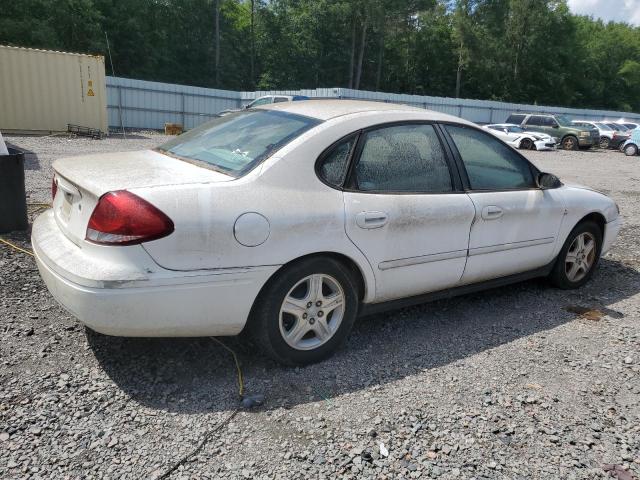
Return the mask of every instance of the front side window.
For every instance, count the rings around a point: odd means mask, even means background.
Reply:
[[[493,137],[475,129],[461,126],[446,125],[446,129],[451,136],[456,146],[464,164],[472,190],[502,190],[532,188],[536,187],[530,165],[523,159],[510,147],[498,141]]]
[[[554,127],[558,125],[556,121],[553,117],[543,117],[543,125],[546,126],[550,127]]]
[[[275,103],[279,103],[288,102],[289,100],[289,98],[285,97],[275,97],[274,102]]]
[[[357,136],[353,135],[343,140],[331,149],[328,153],[324,155],[319,164],[318,171],[319,176],[326,182],[335,187],[340,187],[343,185],[347,171],[349,156],[354,147]]]
[[[534,126],[541,126],[543,123],[543,117],[537,116],[531,116],[527,121],[527,125]]]
[[[445,154],[433,126],[425,124],[408,124],[375,129],[364,134],[363,145],[358,161],[355,167],[352,187],[362,191],[430,193],[452,191],[452,181]]]
[[[269,157],[278,150],[308,130],[322,122],[318,120],[285,112],[265,110],[250,110],[230,114],[217,118],[185,133],[159,147],[159,151],[184,160],[204,163],[214,169],[235,177],[241,176],[263,160]]]

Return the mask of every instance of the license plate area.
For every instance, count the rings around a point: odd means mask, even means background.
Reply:
[[[61,192],[65,195],[63,195],[62,203],[60,207],[60,215],[62,220],[66,223],[68,223],[71,215],[71,211],[73,203],[73,195],[66,192]]]

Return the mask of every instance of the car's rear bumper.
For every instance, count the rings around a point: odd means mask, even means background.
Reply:
[[[601,254],[603,254],[610,250],[610,249],[617,237],[619,232],[622,225],[622,218],[619,214],[618,217],[605,225],[605,229],[602,250]]]
[[[83,323],[92,329],[104,334],[122,336],[189,336],[236,335],[243,329],[254,301],[265,282],[277,270],[276,266],[213,270],[193,272],[175,272],[156,267],[152,273],[142,271],[138,274],[97,284],[95,278],[83,278],[61,266],[62,262],[53,260],[65,257],[64,267],[76,264],[80,272],[92,271],[91,261],[95,261],[95,269],[103,268],[105,257],[94,259],[79,247],[71,243],[57,227],[48,211],[35,221],[32,236],[32,245],[41,276],[55,299]],[[122,247],[104,247],[117,249]]]

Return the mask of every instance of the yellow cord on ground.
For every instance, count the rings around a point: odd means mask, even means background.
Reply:
[[[209,337],[213,340],[219,344],[224,348],[231,353],[234,359],[235,364],[237,372],[239,392],[239,396],[242,398],[244,394],[244,385],[243,376],[239,361],[235,352],[229,347],[221,341],[215,337]]]
[[[45,207],[49,207],[53,206],[49,203],[33,202],[35,203],[28,203],[28,206],[35,206]]]
[[[1,238],[0,237],[0,242],[3,243],[16,250],[31,256],[34,257],[35,255],[30,251],[24,249],[12,243]]]

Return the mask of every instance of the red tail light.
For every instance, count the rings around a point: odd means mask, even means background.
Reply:
[[[90,218],[86,233],[86,240],[96,243],[107,245],[131,245],[161,238],[171,234],[174,230],[174,224],[164,213],[145,200],[127,191],[121,190],[106,193],[101,197]]]
[[[52,193],[52,201],[56,199],[55,198],[57,191],[57,183],[55,177],[55,175],[52,179],[51,191]]]

